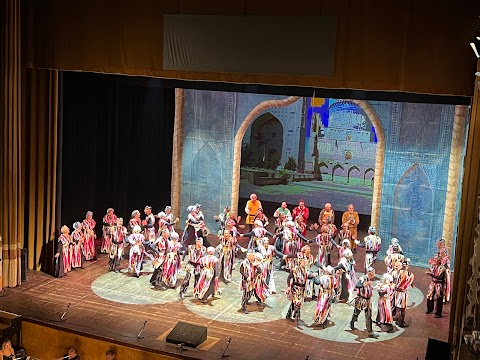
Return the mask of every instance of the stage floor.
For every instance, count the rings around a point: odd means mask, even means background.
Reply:
[[[0,296],[0,308],[34,320],[135,346],[202,359],[219,359],[226,346],[228,339],[232,339],[227,353],[233,359],[306,359],[367,359],[371,358],[394,359],[421,359],[425,357],[428,338],[433,338],[443,341],[447,339],[450,308],[448,303],[444,308],[444,317],[440,319],[425,314],[426,306],[425,295],[430,281],[423,268],[410,267],[414,274],[416,287],[409,290],[409,307],[406,318],[411,327],[403,329],[396,327],[393,333],[383,333],[374,325],[379,339],[367,338],[363,313],[356,324],[358,330],[350,330],[349,325],[353,308],[346,304],[333,304],[329,325],[325,329],[311,325],[316,302],[306,302],[302,308],[302,320],[298,326],[284,319],[289,303],[283,292],[286,282],[287,272],[277,270],[274,274],[277,292],[268,298],[265,305],[257,306],[253,298],[248,309],[251,313],[247,315],[240,313],[241,293],[238,288],[239,281],[238,260],[232,283],[226,285],[220,282],[222,293],[204,305],[193,297],[191,287],[183,301],[178,301],[178,288],[184,273],[179,274],[177,289],[157,289],[149,284],[151,269],[150,264],[146,263],[142,276],[138,279],[124,270],[119,273],[108,272],[107,255],[101,255],[97,261],[87,263],[85,268],[73,271],[63,278],[55,278],[40,272],[29,271],[27,281],[19,287],[5,290]],[[190,349],[182,352],[178,347],[165,343],[165,335],[180,321],[187,322],[208,327],[209,341],[200,349]],[[355,256],[358,272],[362,270],[364,250],[360,249]],[[376,263],[378,278],[386,271],[382,261]],[[143,333],[144,339],[136,339],[144,320],[148,321]],[[72,303],[63,322],[58,316],[65,311],[68,303]],[[333,263],[337,262],[336,249],[332,256]],[[128,260],[122,260],[121,268],[126,268]],[[376,296],[373,313],[376,317]],[[210,235],[214,244],[216,238]]]

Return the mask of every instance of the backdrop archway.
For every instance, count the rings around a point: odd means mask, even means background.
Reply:
[[[272,108],[279,108],[289,106],[302,98],[294,95],[282,100],[267,100],[260,103],[253,108],[245,118],[239,128],[235,135],[232,177],[231,210],[238,214],[239,189],[240,183],[240,171],[242,140],[248,128],[261,113]],[[375,111],[367,101],[359,100],[347,100],[357,105],[363,110],[374,127],[377,137],[375,168],[374,185],[372,202],[371,225],[378,227],[380,214],[380,205],[385,153],[385,136],[383,127],[379,118]]]

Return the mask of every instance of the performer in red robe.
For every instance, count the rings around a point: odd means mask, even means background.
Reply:
[[[110,246],[115,229],[116,224],[117,220],[117,216],[114,213],[114,209],[112,208],[107,209],[107,214],[103,218],[102,223],[103,221],[103,234],[101,248],[100,252],[110,254]]]
[[[93,212],[87,210],[86,217],[82,223],[83,232],[84,232],[84,249],[85,260],[96,260],[96,252],[95,241],[96,237],[95,230],[96,223],[93,217]]]
[[[84,260],[85,258],[83,253],[84,243],[84,234],[82,230],[82,226],[80,222],[75,222],[73,225],[74,230],[71,235],[72,246],[71,250],[72,254],[72,268],[82,268],[84,265]]]

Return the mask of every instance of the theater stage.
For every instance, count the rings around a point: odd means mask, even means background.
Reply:
[[[253,298],[247,315],[240,313],[241,293],[238,288],[239,281],[238,260],[232,283],[228,285],[220,283],[222,294],[203,304],[194,298],[190,288],[183,302],[178,300],[178,290],[183,273],[179,277],[176,291],[169,289],[156,289],[149,284],[151,265],[146,263],[142,276],[138,279],[124,270],[119,273],[108,272],[107,255],[101,255],[97,261],[87,263],[84,269],[77,269],[63,278],[55,278],[40,272],[29,271],[27,281],[19,287],[5,290],[0,296],[0,309],[18,314],[35,322],[51,324],[58,328],[73,330],[115,342],[191,358],[220,359],[229,338],[233,339],[227,352],[232,359],[307,359],[367,359],[371,358],[392,359],[424,359],[429,337],[443,341],[447,339],[450,307],[448,303],[444,308],[444,317],[440,319],[425,314],[426,304],[425,295],[430,281],[423,268],[410,267],[414,274],[416,288],[409,289],[409,307],[406,318],[411,327],[403,329],[396,327],[393,333],[381,333],[375,325],[379,339],[367,338],[363,313],[356,324],[359,330],[350,330],[349,325],[353,308],[346,304],[333,304],[329,325],[325,329],[311,325],[316,302],[306,302],[302,308],[302,320],[298,326],[284,319],[289,303],[282,291],[286,285],[287,272],[275,271],[274,276],[278,292],[268,298],[265,305],[257,306]],[[200,349],[189,349],[183,352],[176,346],[165,342],[166,335],[179,321],[207,326],[209,339]],[[355,255],[358,273],[362,270],[364,250]],[[376,263],[378,278],[386,271],[382,261]],[[69,302],[71,305],[63,322],[59,318]],[[147,319],[142,340],[136,337]],[[377,294],[375,294],[373,313],[376,317],[376,304]],[[128,260],[122,260],[121,268],[126,268]],[[337,253],[334,249],[333,262],[337,262]],[[217,244],[214,236],[210,235],[212,243]]]

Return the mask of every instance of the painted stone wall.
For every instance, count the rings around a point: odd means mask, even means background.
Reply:
[[[181,203],[179,216],[182,228],[188,214],[187,207],[198,203],[202,205],[207,225],[212,232],[216,232],[216,226],[212,216],[221,212],[224,207],[229,205],[231,191],[233,143],[236,113],[237,94],[233,93],[186,90],[184,108],[184,132]]]
[[[454,106],[430,104],[371,102],[370,103],[379,116],[384,126],[386,140],[385,163],[381,204],[379,234],[384,240],[383,254],[392,237],[397,237],[413,265],[428,266],[428,260],[435,252],[436,242],[442,235],[446,194],[448,169],[452,131]]]
[[[428,266],[428,259],[434,254],[436,241],[442,234],[454,113],[454,106],[444,105],[369,101],[381,121],[385,138],[385,161],[380,212],[379,233],[387,249],[391,237],[397,237],[414,265]],[[185,136],[184,140],[183,167],[180,217],[183,223],[187,214],[186,209],[189,204],[202,203],[208,226],[213,233],[217,227],[212,217],[229,204],[232,188],[233,141],[237,130],[247,115],[257,104],[270,99],[278,100],[286,97],[281,96],[185,90],[184,119]],[[283,125],[284,143],[282,154],[282,165],[289,156],[298,157],[300,128],[302,116],[302,100],[286,107],[267,110]],[[239,214],[243,215],[243,204],[239,204]],[[379,257],[383,258],[384,249]]]

